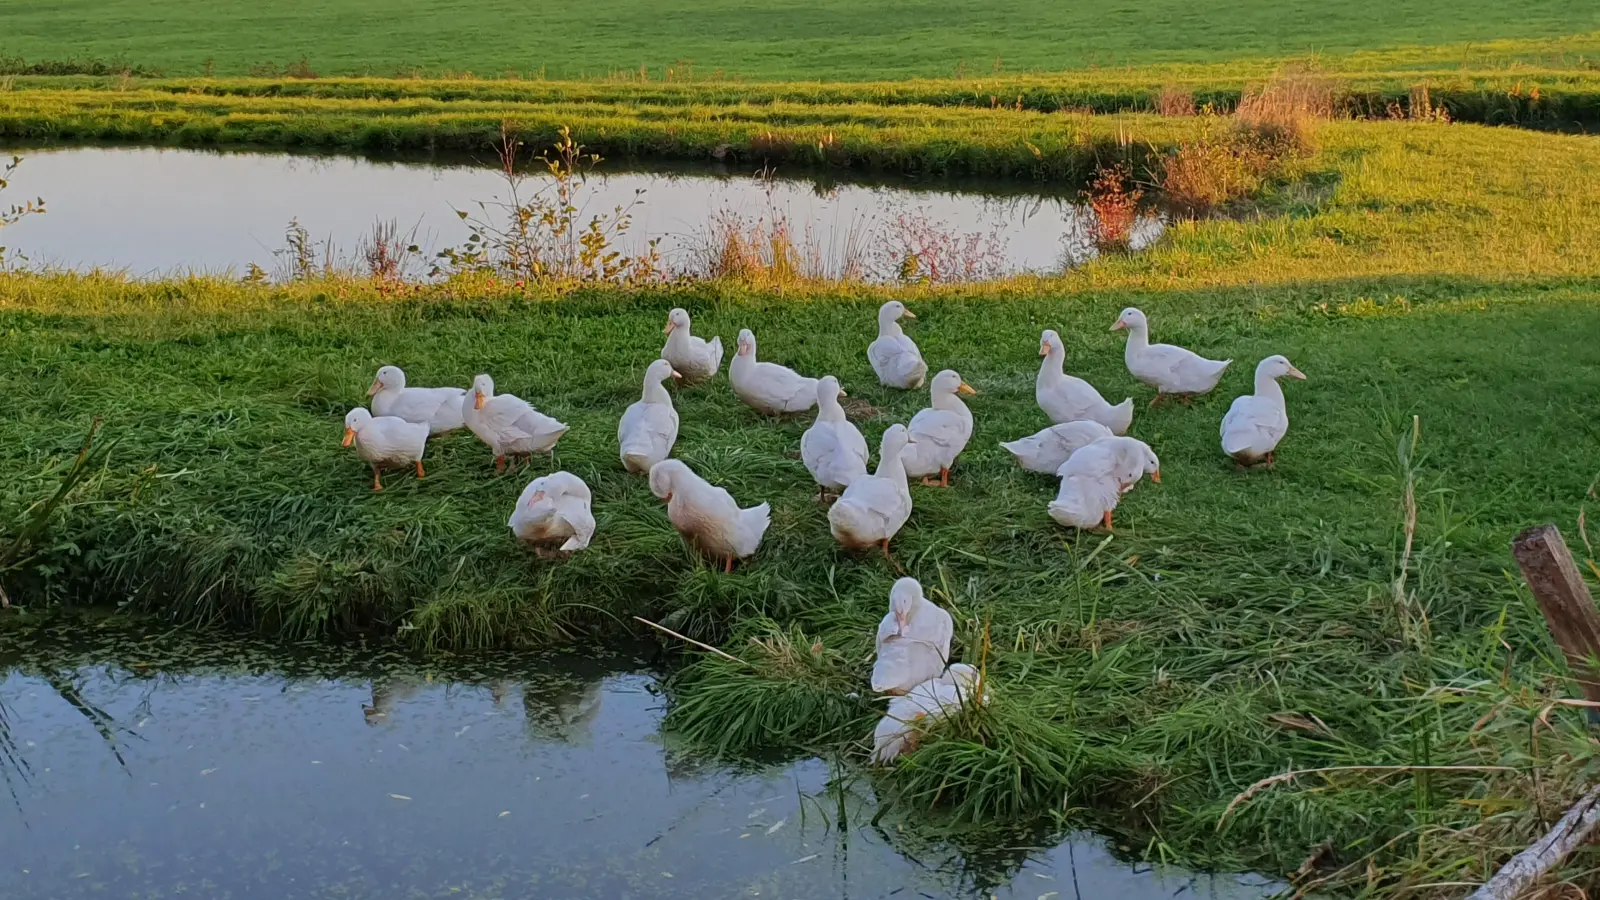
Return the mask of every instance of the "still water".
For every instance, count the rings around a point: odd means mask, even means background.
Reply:
[[[468,233],[456,210],[480,214],[479,204],[506,200],[509,194],[499,170],[487,166],[388,162],[349,157],[94,147],[7,151],[24,157],[6,199],[42,197],[49,211],[6,230],[6,242],[38,266],[124,269],[137,276],[192,271],[243,273],[252,262],[271,272],[291,219],[301,223],[313,241],[352,257],[376,223],[392,223],[428,252],[465,243]],[[741,171],[683,173],[615,171],[603,162],[580,192],[581,220],[631,204],[632,225],[623,248],[634,251],[656,238],[669,270],[692,270],[714,222],[732,215],[749,225],[785,221],[794,241],[825,270],[839,270],[848,260],[860,260],[870,277],[892,274],[905,250],[929,245],[972,266],[977,277],[1059,270],[1092,254],[1085,241],[1088,213],[1070,196],[1053,197],[902,183],[852,184],[757,176]],[[1160,220],[1146,217],[1134,231],[1134,247],[1145,246],[1161,234]],[[549,178],[531,177],[523,194],[538,190]]]
[[[1270,896],[1273,886],[1256,877],[1208,876],[1118,861],[1095,836],[998,833],[953,844],[926,835],[915,819],[887,816],[875,824],[870,785],[814,761],[733,768],[701,762],[672,748],[659,729],[665,702],[648,659],[616,653],[413,658],[392,652],[273,644],[230,635],[180,632],[94,620],[54,620],[34,627],[0,623],[0,894],[7,898],[151,897],[304,898],[877,898],[1238,898]]]

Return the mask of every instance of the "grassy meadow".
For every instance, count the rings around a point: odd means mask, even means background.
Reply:
[[[728,759],[815,753],[839,760],[899,809],[937,808],[950,829],[1040,822],[1107,831],[1133,857],[1287,877],[1305,891],[1383,897],[1461,895],[1542,830],[1590,777],[1597,760],[1580,711],[1564,704],[1569,675],[1511,561],[1509,541],[1525,525],[1556,521],[1587,561],[1585,517],[1600,478],[1600,139],[1570,132],[1600,124],[1600,4],[1386,4],[1149,3],[1115,11],[1068,4],[746,7],[718,0],[671,12],[620,0],[584,10],[363,4],[45,3],[11,3],[0,39],[0,140],[18,144],[97,141],[415,154],[486,153],[508,126],[535,148],[562,129],[604,156],[916,174],[985,175],[1074,185],[1118,162],[1153,196],[1183,153],[1224,170],[1254,151],[1245,117],[1224,115],[1293,59],[1337,114],[1273,145],[1293,148],[1213,217],[1176,220],[1156,246],[1054,275],[969,284],[876,285],[755,276],[622,285],[518,282],[480,272],[409,285],[347,273],[270,284],[216,277],[0,271],[0,576],[18,617],[54,603],[110,603],[182,622],[236,624],[289,640],[372,635],[443,653],[640,634],[640,615],[736,657],[689,652],[671,686],[673,737]],[[737,403],[723,377],[673,394],[684,423],[675,454],[744,503],[771,502],[774,522],[759,553],[726,576],[685,548],[644,481],[621,470],[614,434],[675,305],[690,309],[699,335],[757,331],[762,358],[841,378],[870,446],[927,399],[878,387],[865,358],[879,304],[893,296],[918,314],[909,328],[933,368],[956,368],[974,387],[975,433],[946,490],[920,486],[891,561],[839,551],[797,449],[809,416],[768,421]],[[1112,535],[1062,530],[1045,513],[1057,485],[1022,471],[997,444],[1046,426],[1032,396],[1040,330],[1064,335],[1070,371],[1139,404],[1131,431],[1161,454],[1163,479],[1125,497]],[[393,473],[381,495],[341,437],[343,419],[382,364],[402,365],[414,385],[465,385],[480,371],[572,426],[553,459],[504,475],[465,431],[429,445],[426,480]],[[982,666],[993,700],[946,723],[892,772],[860,767],[878,707],[864,697],[874,628],[902,569],[956,616],[955,657]],[[1285,385],[1292,425],[1275,470],[1237,474],[1218,448],[1218,421],[1262,356],[1285,353],[1310,379]],[[1155,338],[1235,361],[1219,389],[1191,406],[1148,409],[1109,324],[1130,304],[1151,316]],[[515,547],[505,522],[525,481],[558,465],[591,484],[599,529],[590,548],[562,562]],[[66,495],[50,531],[19,546],[8,532],[51,496],[95,419],[105,454]],[[1558,875],[1591,893],[1600,882],[1594,854],[1579,854]],[[1203,114],[1159,114],[1182,94]]]
[[[638,614],[732,653],[739,663],[698,655],[676,678],[669,727],[681,738],[722,755],[817,753],[859,760],[876,711],[863,695],[873,632],[896,568],[838,550],[796,451],[807,418],[770,422],[738,404],[723,379],[674,395],[684,422],[676,454],[744,503],[771,502],[774,522],[760,553],[726,576],[685,549],[643,481],[621,471],[614,434],[673,305],[689,308],[702,335],[757,331],[763,358],[842,378],[870,444],[926,399],[877,387],[864,357],[878,303],[899,296],[920,316],[910,328],[933,367],[955,367],[975,388],[976,433],[945,490],[914,486],[915,514],[894,545],[895,562],[956,614],[958,658],[983,665],[994,701],[948,725],[892,773],[869,774],[879,795],[911,808],[940,807],[954,826],[1050,818],[1112,832],[1134,856],[1288,876],[1316,856],[1298,880],[1343,894],[1426,895],[1440,882],[1472,883],[1541,829],[1594,764],[1580,714],[1559,706],[1565,669],[1508,555],[1510,537],[1527,524],[1557,521],[1574,541],[1600,467],[1592,409],[1600,381],[1600,141],[1463,124],[1329,121],[1316,128],[1317,153],[1258,197],[1250,215],[1180,223],[1150,252],[1107,258],[1060,276],[940,287],[714,281],[678,285],[517,287],[479,275],[402,289],[353,277],[264,286],[202,277],[143,282],[116,275],[16,274],[0,277],[1,521],[15,521],[52,490],[95,416],[110,456],[72,491],[56,526],[5,586],[21,602],[110,601],[187,622],[234,622],[292,639],[375,631],[432,650],[531,645],[631,630]],[[342,418],[383,363],[401,364],[415,384],[464,384],[480,370],[573,426],[552,461],[592,484],[599,529],[592,547],[564,562],[542,561],[514,546],[504,522],[528,472],[497,476],[483,447],[462,433],[430,446],[426,480],[397,473],[374,495],[362,464],[338,445]],[[1122,502],[1114,535],[1070,533],[1047,519],[1053,480],[1023,473],[996,444],[1046,425],[1032,398],[1040,330],[1066,337],[1069,370],[1139,404],[1132,431],[1162,455],[1163,483],[1142,485]],[[1147,410],[1108,325],[1130,304],[1151,315],[1156,337],[1237,361],[1217,392],[1192,406]],[[1217,423],[1260,357],[1282,352],[1311,377],[1286,386],[1292,427],[1274,471],[1236,474],[1217,448]],[[1198,119],[1127,115],[1113,124],[1149,144],[1203,127]],[[1395,773],[1330,772],[1277,783],[1230,807],[1256,781],[1289,771],[1358,765],[1403,767]],[[1586,885],[1592,860],[1579,856],[1563,874]]]
[[[748,80],[917,78],[1169,63],[1200,63],[1379,50],[1422,55],[1439,46],[1470,55],[1474,46],[1504,41],[1539,43],[1600,31],[1600,8],[1593,4],[1538,0],[1514,6],[1480,1],[1416,0],[1398,7],[1369,0],[1348,0],[1332,6],[1290,5],[1263,0],[1192,3],[1158,0],[1116,10],[1082,4],[1013,0],[979,6],[943,0],[907,5],[829,0],[757,6],[732,0],[716,0],[666,9],[636,0],[611,0],[574,10],[533,9],[507,0],[489,0],[466,7],[437,0],[296,2],[267,7],[188,0],[13,1],[7,5],[0,55],[37,61],[81,58],[119,60],[176,75],[241,75],[298,64],[319,75],[390,75],[415,70],[469,72],[492,77],[509,71],[555,78],[581,78],[647,71],[654,77],[734,77]]]

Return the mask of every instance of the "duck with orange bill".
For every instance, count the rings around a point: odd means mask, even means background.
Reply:
[[[674,308],[669,313],[663,332],[668,336],[659,357],[669,361],[681,377],[684,384],[697,384],[715,376],[720,367],[723,354],[723,347],[719,336],[714,336],[709,342],[692,334],[690,316],[684,309]]]
[[[749,329],[743,329],[738,333],[736,355],[729,365],[728,377],[735,394],[747,405],[759,412],[773,416],[807,411],[816,405],[818,379],[804,376],[782,365],[758,360],[755,334]]]
[[[973,415],[958,395],[977,395],[976,390],[966,383],[956,371],[946,369],[935,375],[930,387],[930,406],[918,412],[907,426],[911,445],[902,456],[908,477],[923,479],[924,484],[945,487],[949,485],[949,471],[971,438],[973,431]]]
[[[432,388],[408,387],[405,373],[398,366],[386,365],[379,369],[368,391],[372,414],[376,417],[397,417],[409,422],[427,425],[431,436],[463,428],[462,401],[467,392],[459,388],[448,387]]]
[[[1036,402],[1053,423],[1060,424],[1087,419],[1101,423],[1117,434],[1124,434],[1131,425],[1134,404],[1131,397],[1113,406],[1086,380],[1064,373],[1066,353],[1064,343],[1056,331],[1047,329],[1041,335],[1039,355],[1043,358],[1036,380]]]
[[[373,416],[367,409],[358,407],[349,411],[345,419],[345,430],[342,444],[346,447],[354,446],[359,457],[370,464],[373,474],[373,491],[382,491],[383,487],[380,475],[381,469],[414,466],[418,479],[425,477],[422,461],[429,433],[428,425],[410,422],[395,416]]]
[[[1186,402],[1191,396],[1205,394],[1214,389],[1232,360],[1210,360],[1184,348],[1168,344],[1150,344],[1148,318],[1137,308],[1130,307],[1123,310],[1111,329],[1128,331],[1128,339],[1125,348],[1125,363],[1129,372],[1138,380],[1156,389],[1158,393],[1150,404],[1155,407],[1166,395],[1178,395]]]
[[[1281,354],[1264,358],[1256,368],[1254,378],[1254,393],[1241,396],[1234,400],[1222,421],[1220,432],[1222,449],[1241,469],[1263,462],[1269,469],[1274,465],[1276,448],[1286,434],[1289,426],[1285,397],[1277,379],[1287,377],[1303,380],[1307,377]]]
[[[493,380],[488,374],[481,374],[474,380],[473,389],[464,399],[462,409],[467,427],[491,448],[497,471],[505,469],[507,457],[525,459],[535,453],[551,453],[568,426],[536,410],[532,405],[512,394],[496,394]]]

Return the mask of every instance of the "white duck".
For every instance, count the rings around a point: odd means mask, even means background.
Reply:
[[[358,407],[349,411],[345,419],[345,429],[342,445],[348,447],[354,444],[359,457],[369,463],[373,472],[373,491],[383,491],[379,470],[386,467],[402,467],[414,464],[418,479],[425,477],[422,461],[429,432],[427,424],[408,422],[400,417],[386,416],[374,417],[367,409]]]
[[[532,480],[523,490],[507,523],[516,538],[535,547],[542,556],[549,545],[559,543],[558,552],[568,553],[588,547],[596,528],[591,509],[592,495],[590,489],[579,477],[564,471],[559,471]]]
[[[871,760],[873,764],[888,765],[901,755],[914,749],[923,731],[934,722],[958,710],[967,702],[980,702],[979,693],[986,701],[988,693],[981,685],[980,672],[969,664],[954,664],[940,677],[920,683],[906,695],[891,700],[886,714],[876,726],[873,737],[874,747]]]
[[[901,454],[909,447],[907,428],[896,423],[887,429],[881,438],[879,463],[875,473],[854,478],[829,510],[828,516],[831,534],[846,548],[857,549],[879,545],[885,558],[889,557],[888,544],[909,518],[913,506]]]
[[[819,380],[816,389],[818,414],[815,421],[802,436],[800,449],[802,461],[820,487],[818,501],[826,501],[828,492],[841,492],[852,480],[867,474],[868,448],[865,439],[857,427],[848,420],[838,398],[847,395],[834,376],[828,375]]]
[[[738,334],[736,355],[729,368],[729,379],[735,394],[750,407],[767,415],[803,412],[813,407],[817,401],[817,379],[803,376],[781,365],[757,361],[755,336],[750,329],[742,329]]]
[[[493,450],[497,471],[505,467],[506,457],[526,457],[534,453],[551,453],[568,426],[538,411],[525,401],[511,394],[495,394],[493,379],[485,373],[475,377],[472,391],[464,399],[462,409],[466,426]]]
[[[368,393],[371,400],[371,410],[375,417],[397,417],[409,422],[428,425],[430,435],[442,434],[463,427],[462,400],[467,391],[457,388],[414,388],[406,386],[406,376],[400,368],[393,366],[383,366],[378,371]]]
[[[949,470],[970,439],[973,429],[972,413],[959,398],[958,394],[976,395],[976,391],[953,370],[943,370],[934,377],[930,386],[930,407],[919,411],[910,421],[908,428],[911,445],[902,457],[908,477],[921,477],[926,485],[935,485],[932,475],[939,475],[938,486],[948,486]]]
[[[1045,330],[1041,336],[1040,356],[1044,358],[1036,380],[1036,401],[1052,422],[1058,424],[1087,419],[1099,422],[1119,435],[1127,431],[1133,415],[1133,401],[1131,397],[1114,406],[1108,403],[1096,389],[1085,380],[1064,373],[1065,351],[1063,342],[1055,330]]]
[[[876,638],[876,657],[871,678],[872,690],[879,693],[904,694],[920,683],[939,676],[947,665],[953,633],[953,620],[948,612],[926,599],[921,585],[915,578],[903,577],[896,581],[890,592],[890,611],[880,623]]]
[[[1125,350],[1125,362],[1129,372],[1137,379],[1158,391],[1150,406],[1156,406],[1166,394],[1182,395],[1185,399],[1192,395],[1208,393],[1217,385],[1232,359],[1217,361],[1204,358],[1184,348],[1167,344],[1150,344],[1148,323],[1145,314],[1137,308],[1130,307],[1122,311],[1112,330],[1127,330],[1129,335]]]
[[[902,318],[913,319],[917,318],[899,300],[892,300],[883,304],[878,311],[878,336],[868,347],[868,359],[883,386],[900,389],[914,389],[922,386],[927,375],[927,366],[915,342],[905,334],[898,320]]]
[[[1130,438],[1114,437],[1098,440],[1074,452],[1056,473],[1062,478],[1057,498],[1048,505],[1049,515],[1060,524],[1081,529],[1100,527],[1111,530],[1114,511],[1122,495],[1147,472],[1153,481],[1159,483],[1159,460],[1146,443]]]
[[[619,423],[618,434],[621,460],[626,470],[636,474],[647,474],[652,466],[670,455],[678,434],[680,420],[669,394],[663,386],[665,379],[682,377],[666,359],[658,359],[650,364],[644,377],[642,397],[626,409]]]
[[[1027,437],[999,444],[1012,454],[1025,471],[1054,475],[1077,449],[1099,439],[1113,436],[1111,429],[1094,420],[1081,420],[1051,426]]]
[[[651,491],[659,498],[666,501],[669,520],[682,535],[703,552],[724,563],[724,572],[731,572],[734,560],[748,557],[754,553],[770,523],[770,506],[766,503],[742,510],[725,489],[710,484],[694,473],[682,460],[668,459],[654,465],[648,474]]]
[[[686,384],[697,384],[715,376],[720,367],[723,351],[720,336],[714,337],[708,342],[691,334],[691,319],[684,309],[675,308],[670,311],[664,333],[668,336],[660,356],[670,362]]]
[[[1280,354],[1264,358],[1256,368],[1254,378],[1254,393],[1237,397],[1222,420],[1220,432],[1222,448],[1241,468],[1264,462],[1269,467],[1273,466],[1275,448],[1285,435],[1289,426],[1284,395],[1277,379],[1287,376],[1303,380],[1307,377]]]

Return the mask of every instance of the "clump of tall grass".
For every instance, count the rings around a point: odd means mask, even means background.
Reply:
[[[870,731],[874,713],[860,695],[867,688],[861,663],[793,626],[787,628],[770,619],[758,617],[749,621],[729,647],[738,654],[738,661],[716,656],[705,657],[683,670],[673,681],[674,695],[680,698],[667,715],[665,726],[693,744],[721,756],[746,754],[763,750],[790,750],[845,742]]]
[[[1197,111],[1193,92],[1170,83],[1163,86],[1155,99],[1155,110],[1159,115],[1168,116],[1194,116]]]
[[[1318,122],[1331,119],[1335,112],[1335,87],[1332,81],[1312,71],[1303,69],[1281,72],[1264,84],[1244,89],[1234,113],[1235,125],[1246,139],[1261,144],[1270,154],[1310,156],[1317,151],[1316,130]]]
[[[921,737],[918,748],[900,760],[883,781],[893,802],[943,810],[957,822],[1011,821],[1052,811],[1065,812],[1075,798],[1089,792],[1096,777],[1098,754],[1088,747],[1082,737],[1044,711],[1029,708],[1016,694],[1030,689],[1019,683],[988,689],[990,696],[969,696],[959,709],[931,725]]]

